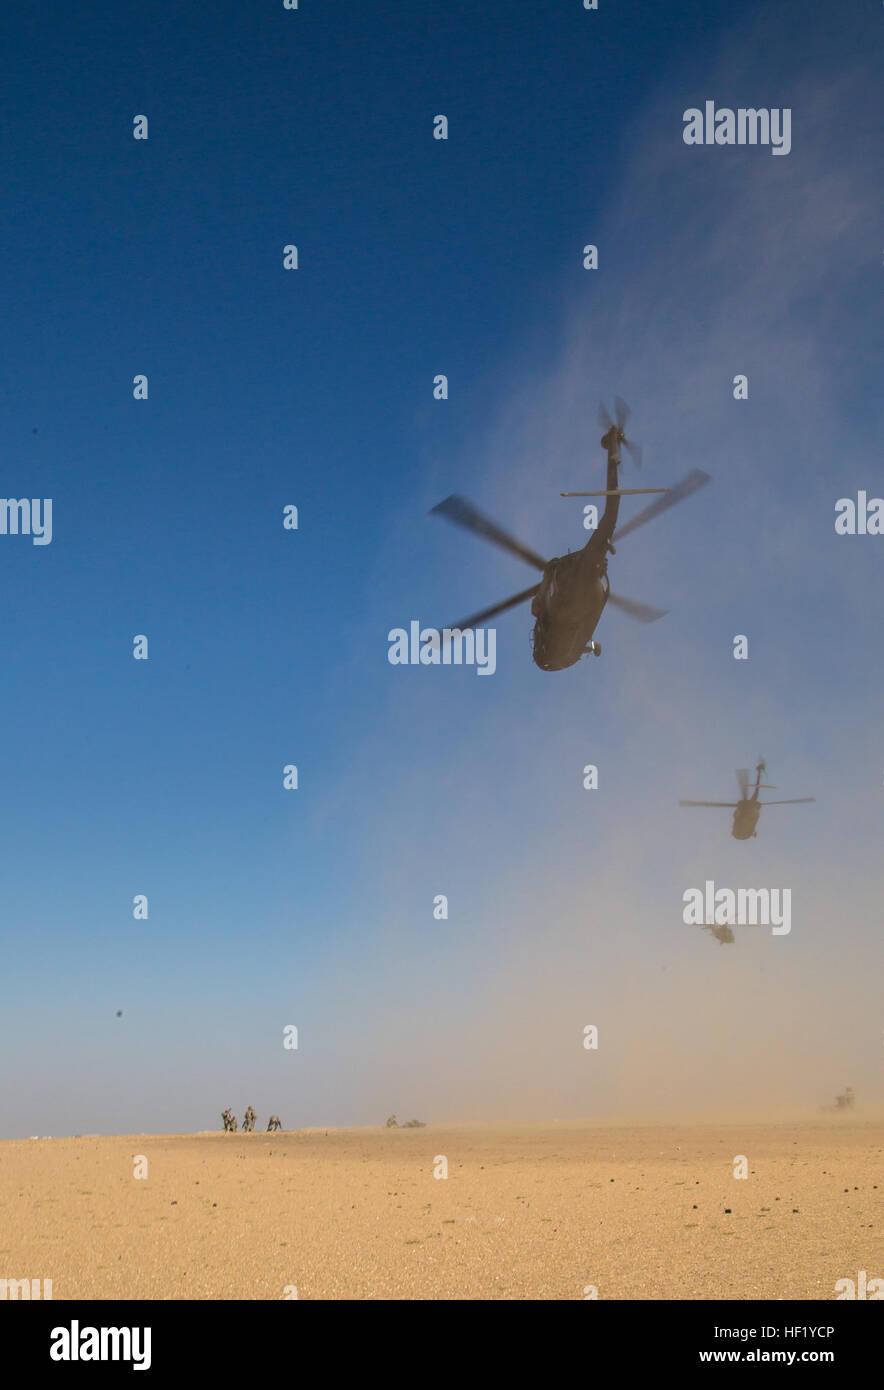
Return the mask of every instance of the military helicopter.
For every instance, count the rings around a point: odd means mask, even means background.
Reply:
[[[708,931],[718,940],[719,944],[731,944],[735,942],[735,937],[733,932],[730,927],[726,925],[710,924],[703,924],[703,929]]]
[[[542,581],[471,616],[457,625],[460,630],[473,628],[529,599],[535,620],[533,636],[533,660],[542,670],[551,671],[572,667],[585,654],[601,655],[601,645],[592,638],[607,602],[641,623],[651,623],[664,616],[666,611],[611,593],[607,575],[608,553],[615,553],[614,540],[618,541],[711,481],[708,474],[695,468],[672,488],[621,489],[617,486],[621,444],[640,467],[641,449],[626,437],[625,428],[630,408],[619,397],[615,399],[616,421],[601,405],[598,420],[605,432],[600,442],[607,455],[606,489],[598,492],[562,492],[562,497],[606,497],[604,512],[596,529],[582,549],[547,561],[507,533],[460,496],[452,495],[430,510],[490,541],[541,571]],[[616,531],[620,497],[650,493],[667,494],[649,505]]]
[[[734,808],[732,832],[734,838],[743,840],[757,836],[756,828],[760,815],[762,805],[801,804],[815,801],[814,797],[760,803],[758,799],[759,789],[777,789],[769,784],[763,784],[760,780],[766,769],[766,762],[762,759],[756,767],[756,782],[750,792],[748,769],[739,769],[736,773],[740,789],[740,800],[736,803],[729,803],[685,800],[679,801],[679,806],[704,806]]]

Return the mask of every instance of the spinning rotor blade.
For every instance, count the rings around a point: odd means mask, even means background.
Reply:
[[[454,625],[457,629],[466,630],[476,627],[494,616],[520,604],[536,594],[541,585],[537,584],[468,618]]]
[[[709,475],[702,470],[692,469],[680,482],[673,486],[666,496],[650,504],[624,525],[617,530],[613,540],[618,541],[647,522],[664,512],[702,487],[711,480]]]
[[[472,531],[540,570],[544,570],[547,562],[527,547],[523,545],[492,521],[481,513],[465,499],[457,495],[452,495],[431,509],[431,513],[438,513],[450,521]]]
[[[749,769],[738,769],[736,774],[740,790],[741,797],[744,801],[748,797],[749,783]]]
[[[617,418],[617,432],[620,436],[624,448],[637,468],[642,468],[642,454],[641,445],[634,443],[625,436],[625,425],[632,412],[623,399],[618,396],[614,396],[614,412]]]
[[[651,623],[665,616],[668,610],[662,610],[616,594],[609,593],[607,601],[631,617],[643,623]]]
[[[630,407],[618,395],[614,400],[617,429],[625,448],[639,469],[642,464],[642,451],[640,446],[625,437],[625,427],[631,413]]]
[[[637,468],[641,468],[643,455],[641,446],[636,444],[625,437],[623,437],[623,444]]]
[[[616,429],[619,439],[627,450],[637,467],[641,468],[642,460],[642,451],[640,446],[627,439],[625,435],[625,426],[631,413],[629,406],[618,395],[614,402],[615,406],[616,424],[604,404],[599,404],[598,423],[606,433],[612,428]]]
[[[793,799],[781,801],[775,801],[760,803],[758,804],[765,805],[798,804],[804,804],[812,802],[815,802],[815,797]]]
[[[738,803],[728,803],[705,801],[681,800],[677,803],[681,806],[696,806],[730,808],[735,808]]]

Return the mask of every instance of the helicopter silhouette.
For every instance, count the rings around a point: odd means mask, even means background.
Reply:
[[[731,944],[735,942],[735,937],[733,932],[730,927],[726,925],[710,924],[703,924],[703,929],[708,931],[718,940],[719,944]]]
[[[759,789],[777,789],[769,784],[762,784],[760,778],[766,770],[766,763],[762,758],[756,766],[756,782],[750,792],[748,769],[739,769],[736,773],[740,789],[740,800],[736,803],[683,800],[679,801],[679,806],[699,806],[733,808],[734,812],[731,834],[734,838],[742,840],[755,837],[757,833],[756,828],[760,815],[761,807],[765,805],[800,804],[816,801],[814,797],[802,798],[781,801],[759,802],[758,797]]]
[[[616,422],[601,405],[598,422],[605,431],[600,443],[607,456],[606,488],[602,491],[561,493],[565,497],[606,497],[604,511],[596,529],[581,550],[548,561],[518,541],[460,496],[452,495],[430,510],[499,546],[542,572],[540,582],[471,616],[457,625],[457,629],[471,629],[529,599],[535,620],[533,635],[533,659],[541,670],[552,671],[571,667],[585,654],[601,655],[601,645],[592,638],[607,602],[641,623],[651,623],[666,615],[665,611],[611,592],[607,574],[609,554],[615,554],[614,543],[681,501],[711,480],[708,474],[696,468],[671,488],[619,489],[620,445],[624,446],[640,468],[642,451],[624,433],[630,410],[620,398],[615,398]],[[616,530],[621,496],[665,493]]]

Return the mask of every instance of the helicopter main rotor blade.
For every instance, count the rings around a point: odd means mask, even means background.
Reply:
[[[607,601],[634,619],[644,623],[650,623],[656,621],[665,616],[668,610],[660,610],[652,606],[609,592]]]
[[[479,535],[538,569],[544,570],[547,562],[541,557],[510,535],[489,518],[484,515],[463,498],[457,495],[452,495],[431,509],[431,513],[437,513],[454,523]]]
[[[728,803],[708,801],[680,800],[678,804],[681,806],[735,808],[739,803]]]
[[[563,497],[621,496],[644,495],[654,493],[668,493],[671,488],[623,489],[617,489],[606,489],[591,491],[567,492],[559,493]]]
[[[747,799],[749,786],[749,769],[738,769],[736,773],[742,800]]]
[[[529,588],[479,612],[455,625],[456,629],[467,630],[479,625],[494,616],[518,605],[536,594],[541,585],[537,584]]]
[[[613,540],[618,541],[647,522],[664,512],[707,484],[711,480],[709,475],[702,470],[693,469],[663,497],[652,503],[616,531]]]
[[[803,804],[815,802],[816,797],[809,797],[807,798],[792,799],[788,800],[758,803],[765,806],[770,805],[795,804]]]

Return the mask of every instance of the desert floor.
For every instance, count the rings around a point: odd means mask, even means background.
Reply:
[[[604,1299],[834,1298],[837,1279],[884,1276],[881,1199],[884,1194],[884,1124],[824,1117],[804,1124],[647,1126],[460,1127],[310,1131],[229,1135],[87,1137],[0,1141],[0,1277],[52,1278],[55,1299],[284,1299],[295,1288],[300,1299],[584,1299],[593,1285]],[[748,1158],[749,1178],[733,1177],[738,1154]],[[448,1178],[433,1177],[441,1156],[447,1158]],[[139,1155],[147,1160],[147,1178],[134,1177]]]

